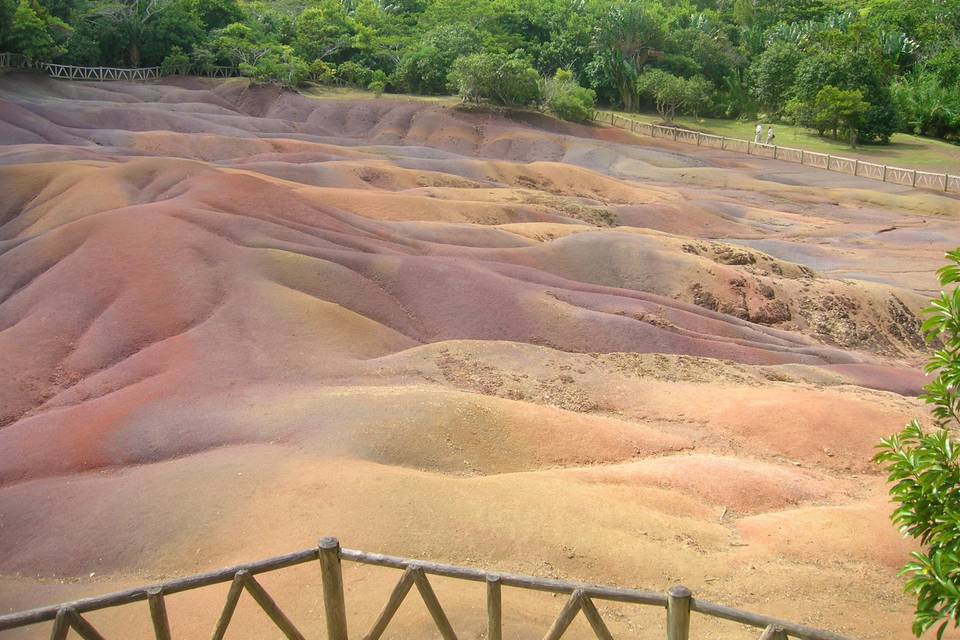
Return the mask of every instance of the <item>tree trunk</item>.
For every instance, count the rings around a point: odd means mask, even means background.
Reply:
[[[140,48],[138,42],[132,42],[131,44],[129,53],[130,63],[132,67],[136,68],[140,66]]]
[[[619,88],[625,112],[631,112],[634,110],[634,97],[632,87],[628,83],[624,82]]]

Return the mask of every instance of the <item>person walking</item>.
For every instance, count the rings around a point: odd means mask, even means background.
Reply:
[[[755,138],[754,142],[758,144],[761,143],[762,131],[762,124],[758,123],[755,130]]]
[[[772,125],[768,127],[766,142],[767,145],[772,145],[775,138],[775,134]]]

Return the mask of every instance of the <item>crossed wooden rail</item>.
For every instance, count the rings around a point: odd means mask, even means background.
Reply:
[[[488,572],[476,569],[343,549],[335,538],[323,538],[317,547],[259,561],[177,579],[158,584],[0,616],[0,632],[52,620],[51,640],[64,640],[71,629],[85,640],[105,640],[82,613],[147,600],[156,640],[171,640],[171,633],[164,600],[166,595],[231,581],[226,601],[211,639],[223,640],[243,590],[247,591],[288,640],[306,640],[303,635],[256,579],[254,575],[319,560],[328,640],[348,640],[341,560],[404,570],[403,574],[364,640],[379,640],[412,587],[416,587],[444,640],[458,639],[428,579],[427,574],[485,583],[487,596],[487,640],[503,640],[501,590],[503,586],[571,595],[543,639],[559,640],[578,613],[582,611],[598,640],[614,639],[593,601],[601,600],[665,607],[667,640],[689,640],[691,612],[696,612],[762,629],[760,640],[785,640],[789,637],[805,640],[847,640],[836,634],[695,599],[686,587],[676,585],[665,594],[520,575]]]
[[[190,64],[168,71],[158,66],[151,67],[123,68],[98,66],[92,67],[60,64],[29,60],[21,54],[7,53],[0,53],[0,68],[5,67],[36,69],[44,71],[51,77],[59,79],[108,81],[141,81],[146,82],[159,79],[167,75],[193,75],[218,78],[236,77],[240,73],[236,67],[222,66],[206,66]]]
[[[680,142],[776,159],[847,174],[918,188],[926,188],[948,193],[960,193],[960,176],[948,172],[938,173],[878,164],[856,159],[770,144],[758,143],[748,140],[702,133],[677,127],[667,127],[626,118],[610,112],[594,111],[593,120],[653,137],[665,137]]]

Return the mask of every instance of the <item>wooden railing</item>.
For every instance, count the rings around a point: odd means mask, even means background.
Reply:
[[[694,612],[739,623],[762,630],[759,640],[785,640],[789,637],[807,640],[847,640],[836,634],[731,608],[694,598],[687,587],[675,586],[666,593],[651,592],[480,570],[341,548],[336,538],[323,538],[316,547],[261,561],[61,604],[0,616],[0,631],[52,621],[51,640],[63,640],[72,628],[85,640],[105,640],[82,613],[138,602],[147,601],[156,640],[172,640],[164,598],[172,594],[226,582],[231,583],[226,600],[212,635],[213,640],[223,640],[242,593],[246,591],[289,640],[306,640],[304,636],[257,580],[255,575],[319,560],[328,640],[348,640],[341,560],[402,570],[402,575],[370,630],[363,636],[364,640],[379,640],[414,585],[444,640],[457,640],[457,636],[427,577],[431,575],[486,583],[487,640],[503,640],[501,588],[508,587],[565,594],[570,596],[543,639],[558,640],[581,611],[599,640],[609,640],[613,638],[593,600],[602,600],[659,607],[666,610],[666,640],[689,640],[690,620]]]
[[[26,68],[41,69],[53,78],[74,80],[119,81],[139,81],[143,82],[155,80],[171,75],[190,75],[210,77],[233,77],[239,74],[237,68],[226,66],[207,66],[191,65],[187,67],[166,72],[160,67],[124,68],[96,66],[92,67],[30,61],[20,54],[8,53],[0,53],[0,67]]]
[[[960,175],[922,171],[868,162],[854,158],[849,158],[788,147],[758,143],[748,140],[702,133],[676,127],[668,127],[638,121],[609,112],[597,111],[593,115],[594,120],[653,137],[669,138],[679,142],[737,152],[791,162],[828,170],[902,185],[935,190],[948,193],[960,193]]]

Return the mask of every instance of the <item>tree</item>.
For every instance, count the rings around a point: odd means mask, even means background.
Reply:
[[[8,38],[14,50],[20,52],[30,60],[46,61],[50,59],[60,51],[56,44],[45,23],[36,12],[28,0],[20,0],[14,14]]]
[[[454,24],[438,27],[428,32],[413,46],[407,49],[402,56],[395,72],[395,82],[409,92],[427,94],[442,94],[448,90],[448,79],[453,63],[457,58],[477,52],[480,48],[480,36],[475,30],[466,25]]]
[[[751,92],[762,108],[773,114],[781,113],[785,104],[790,97],[790,93],[795,81],[797,67],[802,60],[803,54],[795,44],[783,42],[775,42],[751,63],[748,74]]]
[[[458,58],[455,62],[451,74],[451,81],[463,101],[481,102],[485,101],[504,106],[517,107],[540,103],[541,97],[540,77],[528,62],[511,56],[486,52]]]
[[[932,413],[937,429],[926,433],[919,420],[913,420],[903,431],[882,440],[874,460],[883,466],[891,483],[890,494],[897,506],[890,518],[903,535],[918,539],[924,550],[912,554],[913,560],[903,567],[900,574],[908,577],[904,590],[915,595],[917,600],[912,631],[919,637],[938,623],[937,638],[941,638],[948,626],[960,627],[960,449],[949,430],[960,426],[960,290],[960,249],[946,254],[951,263],[938,271],[941,287],[955,287],[940,294],[926,311],[928,318],[921,327],[926,340],[941,343],[924,369],[928,374],[937,373],[937,378],[926,387],[922,399],[933,407]]]
[[[797,75],[792,92],[793,96],[812,105],[815,101],[817,93],[824,87],[829,85],[846,90],[859,90],[870,107],[860,123],[858,133],[860,141],[886,143],[897,127],[898,119],[888,83],[875,61],[854,51],[841,52],[827,51],[818,53],[808,53],[797,67]]]
[[[661,55],[660,49],[664,40],[664,20],[659,5],[646,5],[635,0],[628,3],[614,6],[599,18],[594,37],[594,45],[619,94],[625,111],[634,111],[637,94],[636,81],[644,67],[651,58]]]
[[[0,47],[4,50],[13,49],[12,45],[8,45],[10,33],[18,3],[14,0],[0,0]]]
[[[653,100],[658,113],[668,122],[672,122],[677,112],[690,111],[696,111],[698,106],[709,102],[712,92],[712,85],[701,76],[686,79],[673,75],[659,69],[654,69],[641,74],[636,83],[638,96],[649,96]]]
[[[210,51],[216,56],[218,60],[236,66],[244,64],[254,68],[260,59],[267,55],[276,45],[257,35],[252,28],[244,24],[233,23],[219,31],[210,43]]]
[[[818,92],[814,102],[813,117],[819,131],[830,128],[835,139],[838,135],[838,131],[842,129],[848,133],[851,146],[856,146],[857,132],[870,106],[863,98],[860,90],[843,90],[828,84]]]
[[[319,4],[303,11],[297,19],[295,25],[296,33],[294,44],[296,52],[307,60],[327,60],[349,49],[357,32],[357,26],[347,13],[342,3],[337,0],[322,0]]]
[[[577,122],[583,122],[590,119],[594,107],[595,95],[593,90],[581,87],[574,78],[571,70],[559,69],[553,77],[545,82],[544,89],[545,103],[549,110],[562,119]]]
[[[102,17],[111,21],[125,34],[127,43],[127,60],[131,66],[138,67],[141,63],[141,53],[148,29],[155,20],[172,4],[171,0],[112,0],[97,5],[91,15]]]
[[[229,24],[237,22],[242,22],[244,18],[244,12],[237,0],[196,0],[196,10],[206,30],[211,30],[223,28]]]
[[[205,35],[203,23],[197,10],[195,0],[169,0],[163,11],[158,14],[144,27],[140,53],[142,63],[149,66],[160,64],[175,46],[184,51],[188,51],[201,42]]]

